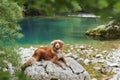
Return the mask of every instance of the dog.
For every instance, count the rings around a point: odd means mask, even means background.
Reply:
[[[64,42],[61,40],[55,40],[51,42],[51,45],[53,46],[49,47],[42,46],[35,50],[35,51],[31,58],[26,62],[24,64],[22,67],[22,71],[24,71],[26,67],[30,66],[33,62],[38,61],[45,60],[49,60],[58,65],[62,68],[65,69],[65,67],[57,60],[61,59],[65,64],[67,66],[65,58],[62,51],[63,46]]]

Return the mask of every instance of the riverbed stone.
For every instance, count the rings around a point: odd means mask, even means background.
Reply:
[[[98,54],[94,57],[99,58],[103,58],[103,55],[102,54]]]
[[[87,59],[85,59],[84,62],[87,66],[89,63],[91,63],[91,60]]]

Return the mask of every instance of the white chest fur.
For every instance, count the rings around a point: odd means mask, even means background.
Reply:
[[[59,50],[58,49],[57,54],[58,59],[62,58],[63,56],[63,54],[61,50]]]

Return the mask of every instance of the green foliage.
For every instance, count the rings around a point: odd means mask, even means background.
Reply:
[[[1,66],[0,67],[3,67],[0,69],[0,71],[3,71],[1,69],[3,68],[7,68],[8,67],[7,63],[12,63],[13,65],[14,66],[19,67],[20,65],[20,58],[18,54],[16,52],[13,47],[1,47],[0,50],[0,64]]]
[[[102,17],[104,19],[115,19],[119,21],[120,19],[120,14],[119,16],[120,12],[120,1],[116,0],[79,0],[81,1],[77,1],[79,2],[81,7],[83,8],[81,9],[87,9],[89,13],[90,12],[91,12]]]
[[[4,71],[4,70],[9,68],[9,66],[7,65],[11,64],[13,64],[11,65],[15,67],[14,68],[15,72],[19,70],[18,69],[20,66],[20,58],[18,54],[17,55],[13,47],[0,47],[0,73],[1,77],[0,75],[0,80],[10,80],[11,76],[9,72],[8,71]]]
[[[15,41],[15,39],[21,38],[23,35],[19,32],[21,29],[22,28],[18,25],[18,21],[22,19],[23,18],[22,13],[23,10],[22,9],[17,3],[6,0],[0,0],[0,80],[15,80],[17,79],[11,79],[16,77],[15,75],[11,75],[8,70],[9,66],[9,64],[13,64],[12,65],[14,68],[15,72],[18,72],[19,71],[20,63],[20,59],[19,55],[18,55],[13,47],[7,47],[3,46],[3,44],[10,43],[14,41]],[[18,78],[17,80],[20,80],[19,79],[19,75]]]
[[[15,38],[21,38],[23,35],[20,33],[19,32],[21,29],[19,25],[18,26],[18,21],[22,19],[23,18],[22,13],[22,8],[17,5],[17,3],[8,1],[9,0],[0,0],[0,42],[2,43],[11,42],[15,40]]]
[[[20,1],[16,0],[11,0],[17,2],[22,6],[24,6],[26,16],[27,15],[34,16],[32,15],[36,16],[37,14],[41,15],[39,14],[46,15],[53,15],[57,13],[67,13],[71,12],[80,11],[81,9],[81,7],[80,7],[78,2],[75,0],[70,0],[72,1],[66,0],[18,0]]]
[[[11,80],[9,79],[10,75],[8,72],[7,72],[0,72],[0,80]]]
[[[26,76],[25,76],[23,72],[22,73],[20,69],[21,69],[20,57],[19,53],[18,55],[14,47],[0,47],[0,80],[31,80]],[[11,75],[9,72],[10,71],[4,71],[4,69],[9,69],[8,64],[11,63],[14,68],[13,68],[15,72],[16,73]]]

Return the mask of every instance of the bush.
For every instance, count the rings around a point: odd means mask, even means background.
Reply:
[[[4,43],[5,44],[6,43],[15,41],[15,39],[20,38],[23,36],[19,31],[21,30],[20,26],[18,25],[18,21],[22,19],[23,18],[22,13],[23,9],[22,11],[22,8],[17,5],[17,3],[8,1],[9,0],[0,0],[0,44]]]

